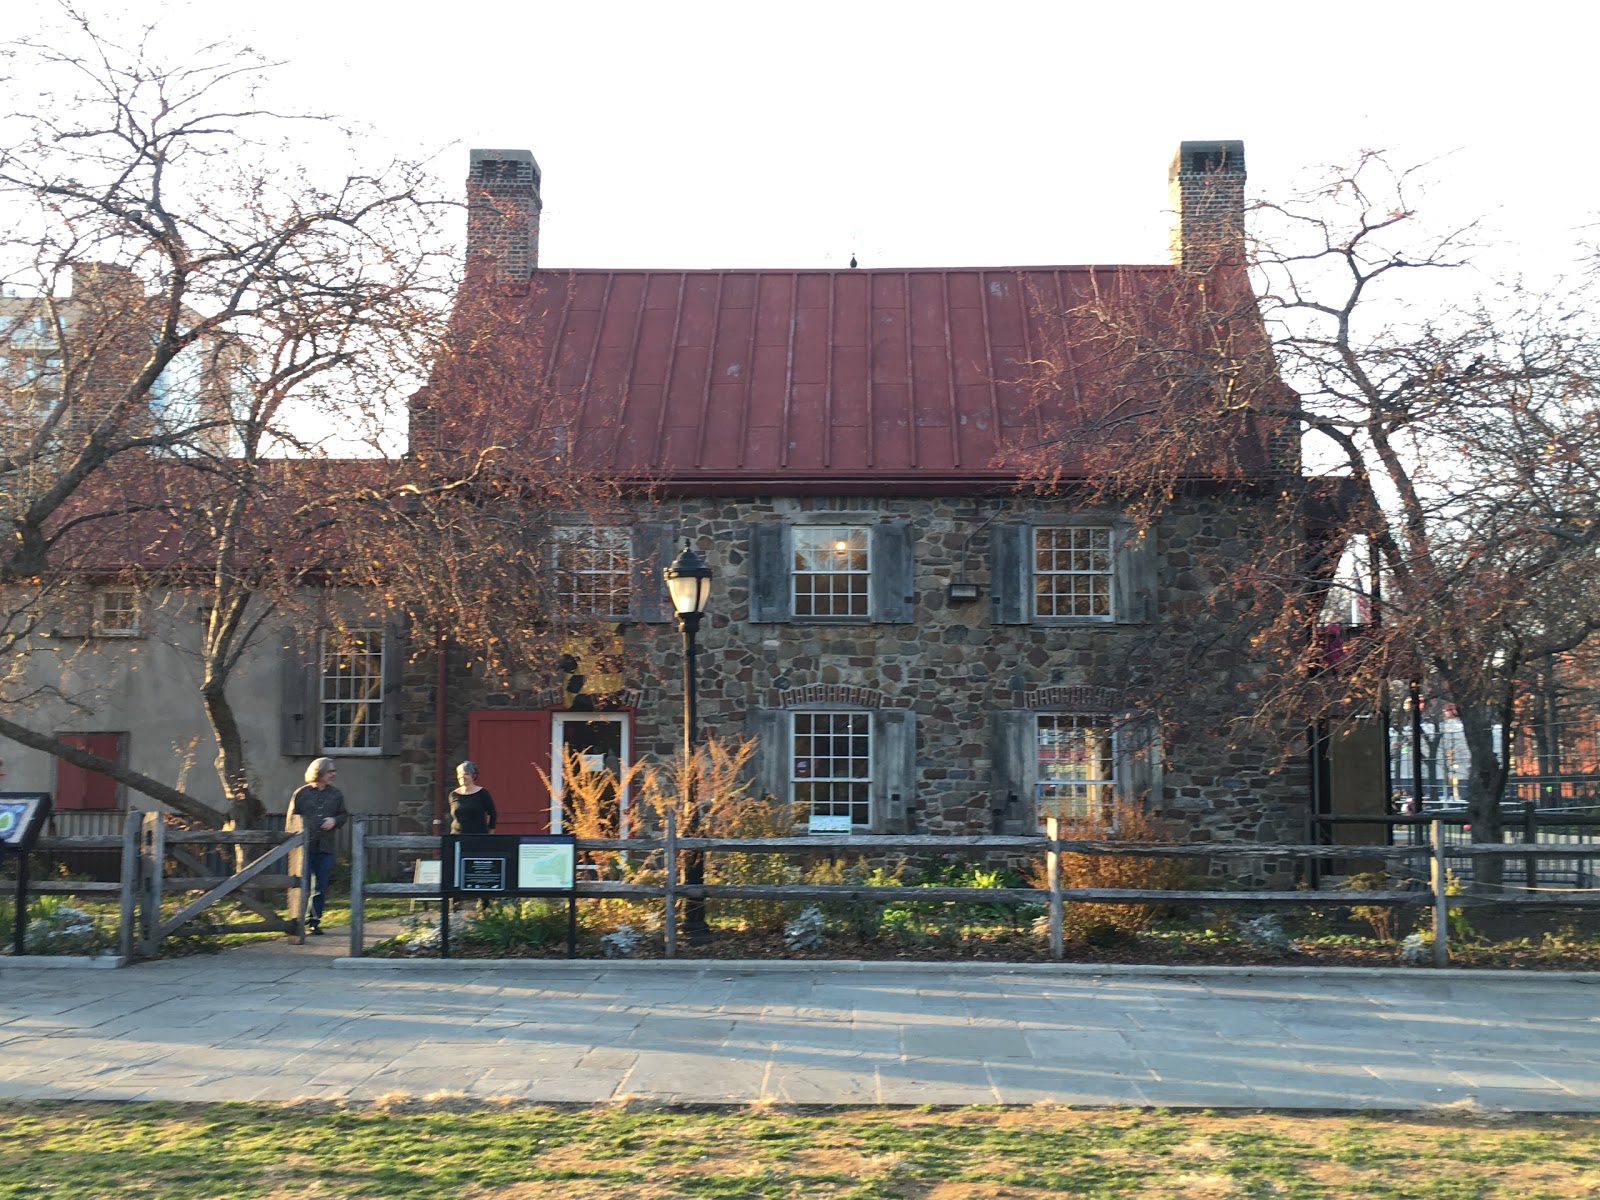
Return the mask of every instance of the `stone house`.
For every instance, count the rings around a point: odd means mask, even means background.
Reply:
[[[1059,315],[1106,286],[1160,291],[1176,267],[630,271],[538,269],[540,170],[527,150],[473,150],[469,180],[469,261],[527,337],[526,397],[554,394],[574,416],[558,435],[574,457],[630,485],[627,510],[564,530],[563,603],[612,621],[620,675],[599,681],[593,664],[535,665],[507,686],[490,686],[467,669],[468,647],[417,662],[402,695],[399,810],[419,828],[436,816],[444,773],[459,758],[478,760],[511,829],[544,830],[561,819],[534,768],[559,775],[562,746],[610,763],[672,754],[681,736],[680,639],[659,579],[676,546],[692,545],[714,569],[713,597],[700,640],[700,713],[707,731],[756,737],[759,787],[818,816],[846,817],[858,831],[967,833],[1033,831],[1046,811],[1081,814],[1115,794],[1142,798],[1182,821],[1194,837],[1298,841],[1305,831],[1307,778],[1258,747],[1200,740],[1167,748],[1140,689],[1196,632],[1173,614],[1202,587],[1189,568],[1204,553],[1249,554],[1249,490],[1205,487],[1148,531],[1120,512],[1076,507],[1069,488],[1045,497],[1018,488],[1024,448],[1038,441],[1042,418],[1028,388],[1028,365],[1060,330]],[[1172,168],[1180,261],[1198,245],[1236,240],[1243,221],[1243,147],[1238,143],[1184,143]],[[451,397],[426,388],[412,402],[412,448],[470,448],[470,425],[452,418]],[[1199,707],[1238,679],[1221,648],[1216,673],[1191,699]]]

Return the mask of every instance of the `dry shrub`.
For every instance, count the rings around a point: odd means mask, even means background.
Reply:
[[[1174,890],[1183,887],[1188,871],[1180,858],[1078,853],[1062,853],[1060,869],[1062,888]],[[1118,797],[1093,816],[1061,822],[1061,837],[1066,840],[1172,844],[1178,840],[1173,829],[1138,801]],[[1110,936],[1131,934],[1148,927],[1165,906],[1158,904],[1105,904],[1070,902],[1064,905],[1064,935],[1075,940],[1098,941]],[[1046,862],[1042,859],[1030,864],[1027,876],[1033,887],[1048,887]]]
[[[578,753],[563,747],[561,802],[563,831],[582,839],[629,837],[640,824],[638,809],[651,767],[647,762],[636,762],[619,776],[611,770],[589,771]],[[625,924],[643,931],[659,926],[661,909],[659,901],[607,896],[594,901],[584,909],[585,925],[605,932]],[[658,854],[623,853],[619,851],[589,850],[580,852],[580,859],[596,867],[594,879],[659,885],[663,877]],[[626,793],[633,798],[627,814],[622,813],[618,798]],[[552,779],[542,771],[538,773],[553,796],[556,790]]]
[[[748,766],[757,748],[754,739],[708,737],[687,764],[681,753],[666,765],[647,768],[640,780],[640,812],[660,828],[665,811],[674,811],[680,837],[696,829],[704,836],[762,838],[793,836],[797,819],[794,805],[754,794]],[[771,854],[717,853],[708,856],[707,882],[729,884],[772,884],[793,882],[798,876],[784,856]],[[771,932],[781,929],[787,912],[784,902],[759,900],[714,900],[707,908],[748,928]],[[698,812],[694,820],[689,804],[691,769]]]
[[[583,839],[628,837],[619,800],[625,794],[639,795],[642,780],[650,768],[645,762],[636,762],[619,776],[611,770],[588,771],[581,755],[564,746],[561,795],[562,828],[564,832]],[[597,877],[603,879],[621,879],[623,858],[619,851],[584,851],[585,860],[598,868]],[[542,771],[537,771],[552,796],[557,790],[552,779]],[[636,816],[631,812],[627,814],[627,826],[637,824]]]

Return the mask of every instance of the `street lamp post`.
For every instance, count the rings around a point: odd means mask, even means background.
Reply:
[[[687,779],[687,837],[699,836],[699,814],[695,749],[698,739],[697,684],[696,670],[697,636],[709,599],[712,571],[687,541],[676,559],[663,573],[683,633],[684,645],[684,699],[683,754]],[[686,900],[684,926],[685,936],[691,944],[699,945],[711,940],[703,896]],[[684,854],[684,881],[687,886],[704,885],[705,855],[703,850],[693,850]]]

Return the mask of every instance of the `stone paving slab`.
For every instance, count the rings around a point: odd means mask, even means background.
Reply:
[[[1081,969],[890,963],[396,963],[344,960],[324,945],[254,947],[206,959],[147,963],[120,970],[18,970],[0,958],[0,1099],[213,1100],[374,1097],[403,1091],[593,1103],[633,1096],[680,1102],[1080,1104],[1402,1110],[1465,1105],[1524,1111],[1600,1112],[1600,976],[1584,974]]]

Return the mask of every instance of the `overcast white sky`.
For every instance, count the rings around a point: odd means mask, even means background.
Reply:
[[[843,266],[853,251],[866,267],[1160,261],[1166,252],[1167,163],[1181,138],[1244,138],[1253,194],[1281,194],[1304,168],[1348,159],[1358,148],[1388,148],[1408,162],[1450,154],[1435,201],[1443,217],[1485,212],[1541,264],[1558,255],[1600,207],[1600,159],[1590,142],[1595,8],[1534,0],[1509,8],[1360,0],[1336,4],[1049,3],[1005,0],[974,4],[817,0],[798,5],[473,0],[414,6],[368,0],[276,0],[271,5],[135,3],[120,12],[177,15],[197,32],[231,33],[288,62],[281,80],[302,105],[358,117],[408,149],[443,149],[442,173],[464,177],[467,146],[531,148],[545,175],[544,266]]]

